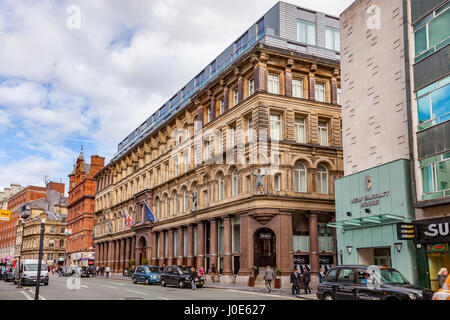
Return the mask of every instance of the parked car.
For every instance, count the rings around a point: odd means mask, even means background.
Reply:
[[[81,277],[85,277],[89,278],[90,274],[89,268],[85,266],[84,266],[82,267],[81,268],[80,275]]]
[[[345,266],[332,267],[327,273],[323,283],[319,284],[317,295],[320,300],[431,300],[433,295],[433,291],[410,284],[408,281],[400,272],[393,268],[382,267],[376,268],[361,265]]]
[[[174,285],[180,288],[182,288],[187,286],[191,286],[191,276],[190,267],[186,267],[174,265],[171,265],[166,267],[161,275],[161,285],[163,286],[170,285]],[[204,283],[204,277],[198,276],[195,281],[198,288],[203,287]]]
[[[37,281],[38,267],[39,259],[22,259],[19,264],[18,262],[15,266],[13,277],[13,281],[16,283],[20,280],[23,285],[36,285]],[[41,262],[40,278],[40,282],[44,284],[44,285],[48,285],[49,281],[49,277],[48,268],[44,259]]]
[[[436,292],[433,297],[433,300],[450,300],[450,275],[449,275],[443,285],[443,287]]]
[[[67,266],[64,272],[64,276],[67,277],[75,276],[76,277],[81,277],[82,270],[80,266],[69,266],[68,268]]]
[[[160,268],[157,266],[137,266],[134,273],[133,274],[132,280],[134,284],[139,283],[145,283],[146,285],[160,283],[160,279],[161,273]]]

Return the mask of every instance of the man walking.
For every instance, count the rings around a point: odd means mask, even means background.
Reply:
[[[301,285],[300,279],[300,275],[297,268],[295,268],[293,273],[292,271],[290,278],[290,282],[292,283],[292,295],[299,294],[300,292],[300,283]]]
[[[264,278],[267,289],[270,294],[271,291],[271,283],[274,278],[274,273],[270,266],[267,266],[267,267],[264,273]]]
[[[305,265],[303,269],[304,270],[303,274],[303,278],[305,294],[311,293],[311,291],[309,287],[310,279],[310,273]]]
[[[110,268],[108,265],[105,269],[106,274],[106,278],[108,278],[110,273]]]

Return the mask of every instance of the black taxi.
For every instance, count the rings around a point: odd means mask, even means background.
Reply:
[[[434,292],[411,284],[408,281],[400,272],[393,268],[372,266],[357,265],[349,266],[345,266],[332,267],[328,272],[324,280],[318,287],[317,297],[321,300],[431,300]]]

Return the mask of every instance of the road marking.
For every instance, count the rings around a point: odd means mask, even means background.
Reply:
[[[40,294],[39,295],[39,300],[47,300],[45,297]],[[30,290],[33,294],[34,297],[35,295],[36,294],[34,290]]]
[[[170,299],[162,297],[156,297],[163,300],[170,300]]]
[[[20,291],[25,297],[26,298],[29,300],[33,300],[32,297],[31,297],[24,291]]]
[[[223,289],[221,290],[228,291],[243,293],[251,294],[264,296],[277,297],[285,299],[297,300],[301,300],[300,299],[291,297],[276,295],[272,294],[268,294],[252,292],[244,291],[229,289]]]
[[[144,293],[132,290],[126,289],[126,291],[139,294],[146,295],[148,294]]]
[[[104,285],[100,285],[103,287],[114,289],[119,289],[117,288],[112,286]]]
[[[82,288],[89,288],[89,287],[85,285],[81,285]]]
[[[123,286],[125,284],[121,283],[112,283],[112,284],[120,286]]]

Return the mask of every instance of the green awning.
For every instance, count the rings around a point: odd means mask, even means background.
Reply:
[[[343,220],[335,222],[329,223],[328,227],[348,229],[355,229],[365,227],[369,227],[388,224],[397,223],[405,220],[405,218],[400,216],[389,214],[385,214],[381,215],[369,216],[366,217],[354,219]]]

